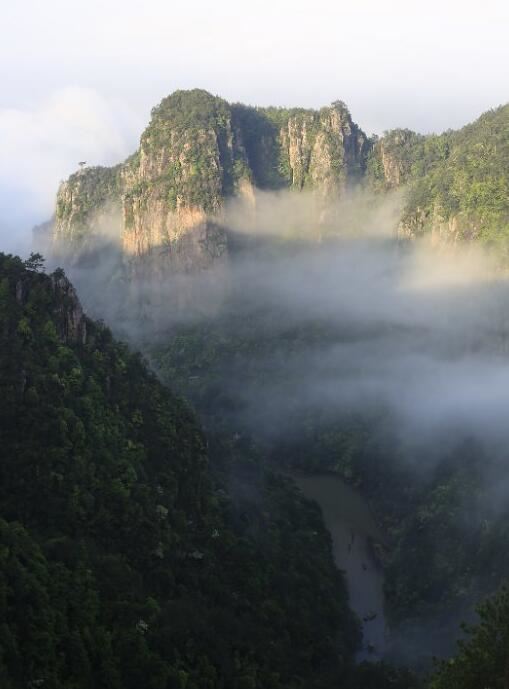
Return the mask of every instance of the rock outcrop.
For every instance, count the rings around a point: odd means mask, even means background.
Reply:
[[[368,179],[372,187],[379,191],[386,191],[398,188],[408,183],[412,177],[414,165],[419,158],[425,137],[407,129],[396,129],[385,133],[382,137],[375,140],[369,156],[368,167]]]
[[[296,109],[256,108],[230,104],[201,90],[175,92],[153,110],[151,122],[142,135],[138,151],[122,164],[112,168],[90,168],[79,171],[62,184],[58,192],[53,235],[58,250],[81,251],[102,239],[117,241],[134,271],[155,270],[182,272],[204,268],[227,258],[227,236],[222,222],[224,201],[237,195],[254,204],[254,186],[264,189],[311,189],[324,204],[339,197],[362,177],[369,148],[368,138],[352,120],[347,108],[339,101],[319,111]]]
[[[50,276],[54,294],[55,294],[55,311],[54,315],[58,333],[61,340],[66,344],[85,344],[87,340],[87,321],[75,288],[64,274],[57,271]]]
[[[22,320],[21,333],[28,338],[32,338],[32,320],[37,320],[41,303],[47,308],[52,324],[48,332],[52,332],[54,325],[54,333],[62,344],[85,344],[87,340],[87,319],[75,288],[60,267],[48,276],[43,272],[42,261],[32,262],[32,257],[24,262],[17,258],[1,255],[1,268],[8,264],[10,268],[4,277],[4,297],[8,296],[17,307],[14,311],[18,314],[26,312],[26,317]],[[3,319],[4,336],[8,337],[12,325],[7,317]],[[36,260],[40,255],[35,255]]]
[[[245,200],[247,210],[256,212],[256,189],[305,191],[314,197],[317,236],[336,220],[337,200],[358,184],[382,195],[404,187],[404,208],[393,229],[404,239],[429,234],[435,244],[477,239],[499,246],[509,261],[509,243],[506,248],[509,220],[507,163],[509,158],[507,133],[509,105],[487,113],[460,131],[424,136],[406,129],[397,129],[370,140],[353,121],[345,104],[339,100],[319,110],[251,107],[227,102],[202,90],[176,91],[153,109],[150,124],[142,135],[138,151],[127,160],[113,168],[86,168],[72,175],[58,190],[52,241],[57,251],[80,255],[110,241],[121,247],[122,264],[131,276],[158,278],[199,271],[229,262],[229,235],[226,229],[225,202],[235,197]]]

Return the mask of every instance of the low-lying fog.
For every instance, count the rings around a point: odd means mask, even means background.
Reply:
[[[115,250],[104,251],[99,259],[74,265],[69,271],[91,315],[104,318],[122,335],[138,343],[164,342],[182,323],[225,324],[226,331],[234,337],[261,341],[246,354],[242,347],[222,367],[223,382],[242,399],[243,415],[259,430],[265,424],[269,432],[282,431],[298,408],[321,407],[329,414],[388,410],[407,449],[408,461],[415,461],[413,449],[428,447],[447,446],[465,438],[474,439],[504,460],[509,439],[509,283],[489,256],[474,244],[436,247],[424,240],[401,244],[393,236],[401,198],[393,195],[381,202],[359,193],[318,214],[316,196],[288,192],[277,194],[259,192],[255,201],[229,203],[220,221],[227,226],[234,249],[215,271],[143,278],[133,290]],[[173,310],[174,294],[188,291],[193,296],[185,309]],[[239,364],[251,368],[244,380]],[[133,306],[133,291],[142,306]],[[437,453],[427,452],[429,462]]]

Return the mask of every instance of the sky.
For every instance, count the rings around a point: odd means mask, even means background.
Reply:
[[[258,0],[254,3],[229,0],[143,0],[18,0],[15,4],[3,0],[0,36],[0,249],[12,249],[26,242],[31,225],[50,217],[58,182],[76,169],[77,160],[86,160],[91,164],[115,164],[134,150],[154,104],[177,88],[202,87],[229,100],[255,104],[318,107],[339,99],[347,103],[355,121],[370,135],[401,125],[423,132],[456,128],[509,99],[509,43],[507,39],[509,4],[502,0],[426,0],[361,0]]]

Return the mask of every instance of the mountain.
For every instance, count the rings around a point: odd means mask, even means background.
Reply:
[[[141,358],[113,338],[108,328],[85,317],[74,289],[61,269],[47,276],[37,255],[25,262],[15,257],[0,255],[0,534],[0,683],[3,688],[96,689],[155,689],[329,687],[344,683],[351,672],[359,637],[358,624],[348,608],[344,580],[333,564],[330,543],[317,507],[302,498],[288,480],[274,476],[259,465],[245,442],[211,433],[206,441],[192,412],[148,371]]]
[[[151,122],[142,135],[139,150],[124,163],[112,168],[88,168],[77,172],[61,185],[57,197],[54,232],[57,244],[76,247],[88,243],[95,234],[120,237],[124,253],[133,259],[146,258],[156,254],[159,265],[168,265],[175,270],[185,270],[190,267],[205,267],[224,257],[227,251],[227,240],[221,221],[225,199],[236,195],[251,200],[254,186],[263,189],[315,189],[323,200],[337,198],[362,177],[369,145],[367,137],[353,121],[345,105],[339,101],[318,111],[301,109],[257,108],[231,104],[202,90],[176,91],[153,109]]]
[[[476,240],[493,249],[501,263],[508,265],[509,254],[509,104],[483,114],[478,120],[457,131],[449,131],[439,135],[423,136],[407,130],[395,130],[388,133],[375,143],[368,164],[368,177],[375,188],[384,190],[406,185],[408,190],[399,227],[399,236],[412,238],[429,235],[435,243],[448,244],[466,240]]]
[[[111,284],[124,297],[139,288],[146,311],[136,311],[122,302],[132,319],[129,337],[142,346],[161,379],[195,406],[207,435],[209,466],[199,485],[217,482],[230,501],[213,528],[248,540],[250,556],[237,571],[269,571],[246,595],[262,607],[245,623],[268,642],[261,653],[249,630],[245,642],[244,686],[271,686],[270,668],[281,667],[281,686],[298,686],[297,676],[309,684],[315,656],[293,671],[284,661],[303,651],[300,641],[323,638],[313,593],[298,610],[303,615],[280,645],[274,641],[268,626],[282,633],[290,623],[293,594],[282,601],[280,572],[289,568],[288,590],[295,590],[309,547],[307,527],[295,520],[306,508],[281,477],[275,481],[264,465],[287,472],[332,473],[357,487],[370,504],[388,540],[378,555],[384,563],[386,614],[391,633],[390,646],[397,659],[428,668],[431,654],[449,654],[460,620],[471,617],[474,604],[497,589],[509,571],[509,513],[500,493],[507,479],[504,447],[499,448],[487,424],[476,438],[485,417],[499,410],[480,411],[463,426],[454,415],[441,418],[437,434],[427,437],[429,417],[443,409],[438,398],[419,412],[421,364],[432,387],[453,373],[446,399],[464,386],[453,370],[466,359],[479,376],[464,375],[474,386],[458,407],[476,409],[481,384],[494,361],[505,357],[507,338],[503,284],[433,282],[436,253],[429,261],[417,241],[404,252],[399,242],[334,242],[311,235],[297,238],[257,236],[242,244],[226,222],[229,202],[240,199],[243,213],[266,196],[288,200],[274,215],[275,224],[302,211],[299,199],[311,198],[317,225],[329,203],[348,211],[347,199],[386,201],[402,196],[403,203],[393,224],[395,238],[410,240],[426,237],[438,245],[473,241],[494,251],[501,266],[508,266],[508,105],[490,112],[459,131],[426,136],[402,128],[368,140],[339,101],[319,111],[233,106],[202,91],[176,92],[156,108],[136,154],[114,169],[92,168],[79,171],[60,187],[53,230],[57,246],[79,256],[76,276],[86,301],[117,328],[122,320]],[[230,289],[221,307],[176,318],[168,313],[174,293],[192,284],[205,291],[197,273],[211,266],[229,269]],[[368,371],[386,359],[406,361],[405,384],[398,390],[399,368],[381,379],[397,383],[395,410],[383,400],[351,409]],[[343,607],[327,633],[339,633],[345,664],[331,660],[328,641],[318,663],[317,687],[347,675],[354,651],[355,628]],[[453,664],[459,673],[440,665],[435,686],[463,685],[462,666],[472,676],[468,647]],[[204,632],[202,650],[228,687],[238,679],[204,642],[213,634],[211,624]],[[120,238],[122,270],[108,260],[97,270],[97,255],[108,256],[104,241]],[[330,587],[330,558],[324,547],[316,557],[329,558],[325,570],[313,565],[306,587],[317,593],[323,572]],[[276,580],[278,619],[258,618]],[[200,580],[190,597],[200,595],[204,610],[209,611],[209,584]],[[354,686],[384,687],[378,675],[371,681],[368,667],[366,681],[354,670]],[[234,585],[229,563],[216,586]],[[277,525],[268,529],[264,513],[278,513]],[[237,648],[228,631],[220,632],[231,653]],[[289,542],[295,544],[295,568],[285,554]],[[182,274],[185,282],[163,282],[163,276]],[[415,405],[417,422],[406,429],[406,411],[412,416]],[[298,523],[300,553],[290,533]],[[187,656],[185,672],[190,673],[197,656]],[[400,278],[415,272],[420,281],[406,283]],[[246,669],[250,652],[255,653],[255,669]],[[497,645],[496,672],[504,673]],[[455,275],[455,266],[447,262],[447,278]],[[254,471],[257,500],[250,498]],[[205,553],[202,542],[190,552]],[[491,663],[481,643],[479,655]],[[86,299],[87,287],[97,299]]]
[[[123,253],[134,266],[149,262],[151,270],[180,272],[226,261],[228,254],[228,235],[223,224],[225,200],[236,197],[244,199],[247,208],[255,204],[254,189],[311,191],[317,202],[315,224],[321,224],[324,207],[344,197],[347,191],[360,186],[382,195],[399,187],[405,190],[403,210],[394,228],[403,239],[429,235],[436,244],[476,239],[496,249],[502,263],[506,261],[509,220],[509,104],[486,113],[475,122],[458,131],[426,136],[402,128],[369,139],[355,123],[341,100],[319,110],[251,107],[227,102],[202,90],[176,91],[153,109],[150,124],[142,135],[138,151],[123,163],[111,168],[90,167],[80,170],[63,183],[58,191],[53,232],[56,246],[74,251],[94,244],[99,236],[121,241]]]

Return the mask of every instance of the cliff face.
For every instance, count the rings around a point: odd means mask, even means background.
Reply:
[[[66,344],[85,344],[87,340],[87,321],[79,299],[75,289],[66,276],[57,272],[51,275],[51,284],[53,289],[55,305],[54,315],[54,320],[57,328],[57,332],[62,342]]]
[[[74,250],[95,246],[98,238],[119,242],[132,272],[167,275],[205,268],[228,260],[228,242],[223,213],[225,199],[242,196],[252,206],[257,202],[253,189],[308,191],[316,196],[317,224],[326,218],[332,203],[359,182],[382,194],[404,186],[407,198],[398,229],[400,236],[410,238],[429,233],[438,243],[477,238],[490,243],[500,243],[509,232],[509,156],[508,147],[509,105],[487,113],[460,131],[424,136],[406,129],[392,130],[379,139],[369,140],[352,119],[346,105],[340,101],[319,110],[252,107],[229,103],[204,91],[176,91],[152,111],[152,120],[142,136],[138,151],[125,162],[113,168],[88,168],[72,175],[58,190],[53,236],[56,247]]]
[[[5,296],[9,296],[14,304],[14,300],[19,313],[31,313],[38,302],[52,305],[50,309],[48,305],[48,312],[53,324],[55,334],[63,345],[85,344],[87,340],[87,320],[75,289],[62,270],[58,269],[48,277],[34,269],[27,270],[24,264],[20,261],[12,260],[10,266],[7,259],[2,256],[3,264],[9,265],[10,270],[6,275],[4,284]],[[26,327],[22,334],[31,339],[34,334],[26,316]],[[7,319],[4,323],[8,333],[8,324]]]
[[[224,197],[238,193],[240,181],[248,182],[250,178],[242,145],[240,132],[234,128],[230,109],[227,103],[202,91],[176,92],[164,101],[152,112],[152,121],[142,136],[139,150],[122,169],[122,246],[128,255],[136,257],[148,256],[155,248],[175,267],[188,268],[190,264],[205,267],[224,253],[226,244],[224,235],[218,227]]]
[[[373,188],[378,191],[386,191],[400,187],[408,183],[412,177],[414,170],[414,166],[420,156],[422,146],[425,137],[407,129],[397,129],[385,133],[383,137],[376,139],[370,153],[367,168],[368,180]]]
[[[233,106],[234,117],[239,126],[252,180],[257,187],[264,189],[290,188],[298,190],[312,189],[325,200],[333,200],[341,195],[349,185],[355,184],[363,175],[370,144],[366,136],[352,120],[350,113],[344,103],[337,101],[330,106],[319,110],[271,108],[249,108],[245,106]]]
[[[329,108],[324,108],[318,113],[308,113],[301,115],[290,115],[287,126],[281,130],[281,145],[287,155],[291,174],[290,185],[297,189],[308,188],[314,189],[326,199],[333,199],[343,195],[348,185],[358,182],[363,172],[368,145],[368,140],[361,130],[354,124],[344,103],[336,102]]]
[[[122,190],[121,179],[121,165],[112,168],[94,167],[82,170],[70,176],[68,180],[62,183],[58,191],[56,204],[53,234],[54,240],[65,245],[83,245],[99,236],[118,236],[121,230],[119,223]]]
[[[151,122],[143,134],[138,151],[124,163],[114,168],[89,168],[72,175],[58,190],[53,240],[61,247],[80,249],[99,237],[116,238],[136,271],[142,266],[179,272],[207,266],[227,258],[227,238],[221,222],[224,203],[228,197],[241,196],[253,203],[253,186],[268,189],[294,188],[315,190],[318,197],[327,202],[340,196],[362,176],[369,146],[367,137],[353,122],[345,104],[338,102],[319,111],[306,110],[258,109],[228,103],[201,90],[176,91],[153,110]]]

